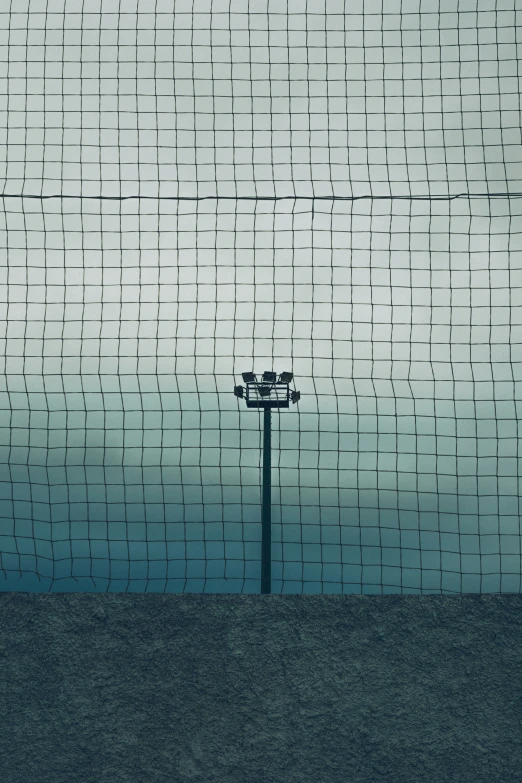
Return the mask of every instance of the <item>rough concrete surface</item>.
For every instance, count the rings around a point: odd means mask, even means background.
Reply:
[[[14,592],[0,594],[0,780],[4,783],[218,783],[443,783],[505,783],[522,780],[522,596],[517,594],[447,595],[292,595],[274,596],[187,594],[35,594]]]

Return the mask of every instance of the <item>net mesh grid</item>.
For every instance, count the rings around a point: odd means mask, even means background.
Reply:
[[[232,395],[243,371],[292,371],[302,399],[288,410],[272,410],[272,593],[384,593],[521,592],[519,421],[522,402],[522,174],[520,60],[522,9],[518,0],[440,0],[224,2],[15,0],[0,10],[0,120],[2,199],[0,218],[2,369],[0,392],[0,589],[259,593],[260,588],[262,415]]]

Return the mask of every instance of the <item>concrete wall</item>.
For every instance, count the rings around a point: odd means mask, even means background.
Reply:
[[[123,594],[0,593],[0,780],[6,783],[170,783],[422,783],[505,783],[522,780],[522,595],[488,595],[288,596]]]

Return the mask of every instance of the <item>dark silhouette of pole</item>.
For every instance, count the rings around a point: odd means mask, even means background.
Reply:
[[[263,458],[262,506],[262,551],[261,574],[261,594],[271,594],[271,409],[267,404],[264,408]]]
[[[272,371],[264,371],[262,381],[258,381],[256,374],[252,372],[242,372],[242,378],[246,385],[246,389],[241,385],[234,385],[234,395],[239,398],[245,398],[247,408],[263,408],[264,412],[262,484],[262,518],[261,575],[261,594],[271,594],[271,407],[288,408],[290,399],[293,405],[300,400],[300,392],[295,390],[290,393],[289,384],[293,378],[293,372],[281,372],[278,380],[276,373]]]

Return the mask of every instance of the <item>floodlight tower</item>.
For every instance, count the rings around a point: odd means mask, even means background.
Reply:
[[[252,372],[241,373],[247,389],[240,385],[234,387],[234,394],[239,398],[245,398],[248,408],[264,408],[263,468],[262,495],[262,552],[261,575],[261,593],[271,593],[271,408],[288,408],[290,398],[294,405],[300,398],[300,391],[290,391],[289,384],[293,380],[293,375],[290,371],[281,373],[278,380],[275,372],[267,371],[263,373],[262,380],[258,381],[256,375]]]

